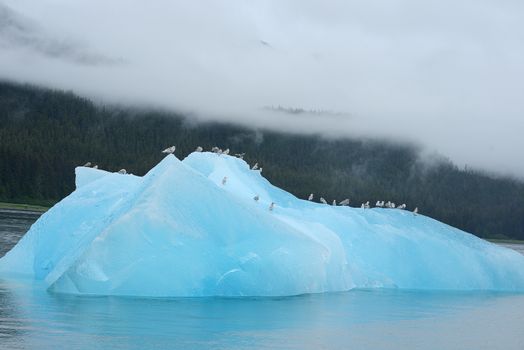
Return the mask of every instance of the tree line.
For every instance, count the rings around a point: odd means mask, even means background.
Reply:
[[[161,150],[173,144],[177,146],[176,156],[182,158],[199,146],[209,151],[214,146],[231,149],[233,153],[246,152],[245,160],[251,164],[258,162],[264,169],[264,176],[274,184],[303,199],[315,192],[317,200],[321,195],[329,201],[350,198],[353,207],[369,200],[373,205],[378,199],[408,204],[408,210],[418,206],[422,213],[482,237],[524,239],[524,183],[516,179],[497,177],[471,169],[460,169],[446,158],[425,159],[416,146],[368,139],[328,139],[318,135],[309,136],[288,134],[265,130],[254,130],[236,125],[217,123],[196,123],[184,116],[162,111],[127,109],[121,107],[101,106],[71,93],[0,81],[0,201],[24,202],[39,204],[50,204],[59,200],[74,190],[74,167],[90,161],[109,171],[116,171],[122,168],[141,176],[162,159]]]

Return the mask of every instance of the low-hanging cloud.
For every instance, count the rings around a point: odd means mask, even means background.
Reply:
[[[124,0],[104,1],[28,0],[0,1],[3,7],[35,24],[29,30],[23,22],[12,21],[6,26],[0,14],[0,77],[69,89],[106,101],[161,107],[190,113],[201,119],[221,120],[300,133],[321,133],[332,137],[362,136],[419,142],[448,156],[457,163],[520,176],[524,175],[524,165],[520,151],[524,145],[521,134],[524,129],[524,100],[521,96],[524,86],[524,4],[516,0],[440,1],[393,0],[349,1],[276,0],[262,1],[153,1]],[[46,42],[60,42],[58,38],[68,38],[68,42],[86,43],[71,49],[48,50]],[[111,63],[117,57],[126,64],[87,64],[94,57],[104,57]]]
[[[0,47],[4,50],[23,49],[27,50],[28,54],[35,53],[47,57],[64,60],[83,65],[103,65],[120,63],[120,60],[115,59],[91,52],[88,48],[78,42],[62,38],[55,38],[46,36],[45,30],[32,21],[21,16],[6,6],[0,3]]]

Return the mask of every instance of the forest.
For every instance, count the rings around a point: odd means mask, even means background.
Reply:
[[[319,135],[298,135],[213,122],[196,122],[190,118],[171,112],[101,105],[73,93],[0,81],[0,201],[51,205],[74,191],[74,168],[89,161],[108,171],[117,171],[122,168],[141,176],[165,156],[159,151],[171,145],[177,145],[176,156],[182,159],[199,145],[208,151],[214,146],[231,149],[231,153],[246,152],[245,159],[250,164],[257,162],[263,167],[263,174],[270,182],[304,199],[313,192],[317,201],[320,195],[329,201],[350,198],[350,205],[360,207],[361,203],[368,201],[373,204],[378,200],[406,203],[409,211],[418,206],[421,213],[485,238],[501,238],[524,239],[524,182],[517,179],[499,176],[468,168],[459,168],[446,158],[434,155],[430,157],[417,146],[374,139],[329,139]]]

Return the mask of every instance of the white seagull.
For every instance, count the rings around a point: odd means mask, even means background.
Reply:
[[[91,167],[92,163],[91,165],[91,162],[88,162],[84,164],[83,167]]]
[[[163,150],[162,153],[169,154],[173,154],[175,152],[176,148],[176,146],[172,146],[170,147],[169,147]]]
[[[416,215],[417,215],[418,211],[418,207],[417,207],[413,210],[413,214]]]
[[[198,146],[195,150],[195,152],[202,152],[203,150],[204,149],[200,146]]]
[[[260,167],[258,167],[258,163],[255,163],[251,169],[252,170],[256,170]]]
[[[347,198],[343,200],[338,204],[341,206],[345,206],[349,205],[350,200]]]
[[[311,193],[308,198],[308,201],[312,201],[314,197],[314,195],[315,194]]]
[[[327,204],[327,201],[322,197],[320,197],[320,202],[324,204]]]
[[[118,172],[118,174],[127,174],[127,173],[126,169],[120,169]]]
[[[227,149],[222,152],[222,154],[229,155],[230,151],[228,147]]]

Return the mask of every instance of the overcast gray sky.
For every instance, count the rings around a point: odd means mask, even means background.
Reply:
[[[412,0],[324,1],[298,0],[232,1],[42,0],[0,0],[0,77],[72,90],[80,94],[110,102],[155,106],[195,113],[200,119],[217,119],[296,132],[321,133],[334,136],[367,136],[418,142],[449,157],[456,163],[524,177],[524,35],[524,2],[517,0],[448,0],[430,1]],[[266,110],[267,105],[329,112],[331,113],[289,114]]]

